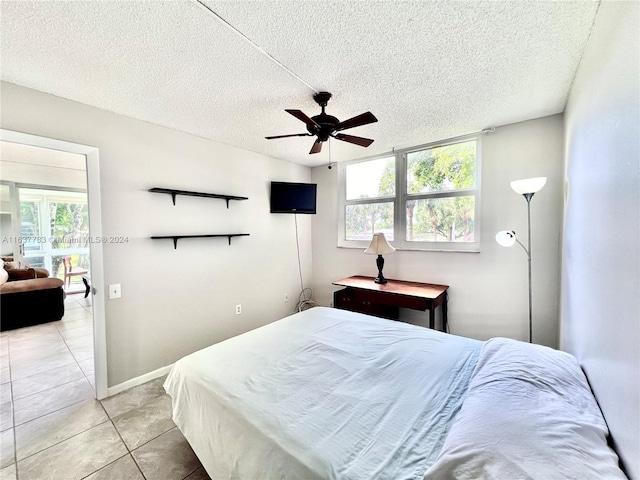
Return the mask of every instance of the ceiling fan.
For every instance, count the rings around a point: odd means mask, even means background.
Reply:
[[[335,117],[325,113],[325,108],[332,94],[328,92],[318,92],[313,97],[316,102],[320,105],[322,110],[320,114],[312,117],[309,117],[300,110],[296,110],[286,109],[285,111],[297,118],[306,124],[308,133],[304,133],[264,137],[267,139],[273,139],[290,137],[311,136],[316,136],[317,138],[309,153],[312,154],[320,152],[322,147],[322,143],[332,137],[342,141],[355,144],[364,147],[368,147],[374,140],[366,138],[338,133],[340,131],[376,122],[379,120],[370,112],[363,113],[357,116],[341,122]]]

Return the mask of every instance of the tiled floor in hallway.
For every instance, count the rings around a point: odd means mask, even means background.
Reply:
[[[61,321],[0,333],[0,480],[71,480],[75,479],[106,480],[197,480],[209,478],[184,438],[171,420],[171,403],[162,386],[164,378],[157,379],[101,401],[94,400],[93,325],[89,300],[80,295],[69,295],[65,301],[65,316]]]

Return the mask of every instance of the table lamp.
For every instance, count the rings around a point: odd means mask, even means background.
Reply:
[[[380,284],[386,284],[387,282],[383,275],[384,258],[381,255],[392,252],[396,249],[390,245],[386,239],[383,233],[375,233],[368,248],[363,252],[367,254],[378,255],[376,262],[378,270],[378,275],[373,282]]]

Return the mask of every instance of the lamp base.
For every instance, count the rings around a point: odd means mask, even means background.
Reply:
[[[384,260],[383,255],[379,254],[376,260],[376,264],[378,269],[378,276],[375,278],[374,283],[381,284],[385,284],[388,282],[387,281],[384,277],[382,272],[384,264]]]

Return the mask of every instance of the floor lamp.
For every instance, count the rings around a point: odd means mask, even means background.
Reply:
[[[525,179],[510,182],[511,187],[515,192],[523,195],[527,202],[528,228],[528,247],[525,247],[516,237],[515,231],[500,231],[495,237],[498,244],[502,246],[509,247],[517,243],[521,246],[527,255],[528,265],[528,288],[529,310],[529,343],[532,343],[532,292],[531,269],[531,227],[530,204],[532,198],[534,194],[542,189],[546,183],[547,177],[539,177],[535,178]]]

